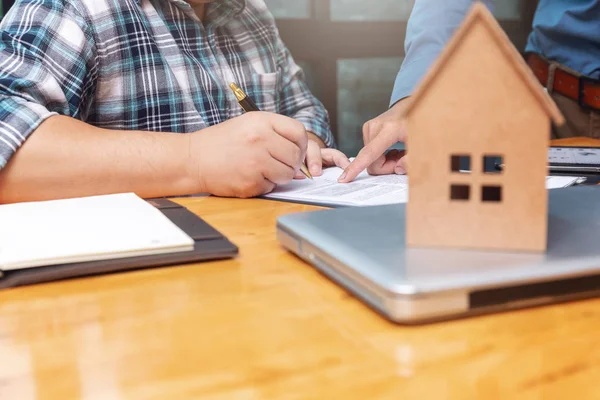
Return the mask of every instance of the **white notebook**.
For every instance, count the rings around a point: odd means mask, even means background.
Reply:
[[[153,206],[134,194],[121,194],[52,201],[4,205],[0,206],[0,271],[5,271],[53,265],[179,252],[194,250],[194,241],[190,237]]]

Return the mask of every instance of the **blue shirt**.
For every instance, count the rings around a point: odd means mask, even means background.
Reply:
[[[600,79],[600,0],[540,0],[533,24],[533,29],[526,47],[526,52],[535,52],[592,78]],[[405,44],[406,56],[395,85],[391,101],[392,105],[403,98],[410,96],[426,72],[439,55],[454,32],[462,22],[474,0],[416,0],[412,14],[408,23],[407,36]],[[488,0],[483,2],[493,11],[494,0]]]

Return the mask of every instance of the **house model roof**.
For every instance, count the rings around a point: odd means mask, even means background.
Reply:
[[[423,79],[410,99],[405,112],[407,117],[419,103],[440,73],[462,43],[464,38],[472,32],[473,28],[479,24],[487,29],[498,46],[524,84],[528,87],[536,99],[556,125],[564,124],[564,118],[557,106],[541,85],[523,58],[494,17],[484,4],[480,2],[476,2],[469,13],[444,50]]]

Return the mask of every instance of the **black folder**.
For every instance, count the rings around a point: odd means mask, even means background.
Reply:
[[[195,241],[195,245],[192,251],[108,260],[47,266],[34,268],[0,272],[0,289],[4,289],[69,279],[136,270],[170,266],[235,258],[240,250],[222,234],[199,217],[182,206],[166,199],[147,200]]]

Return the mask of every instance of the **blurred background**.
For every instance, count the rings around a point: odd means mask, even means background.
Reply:
[[[335,136],[340,149],[350,156],[355,156],[362,146],[362,127],[363,123],[385,111],[388,106],[393,85],[404,55],[404,42],[407,22],[415,0],[265,0],[277,20],[282,37],[297,61],[304,69],[310,86],[329,111]],[[503,0],[496,3],[495,15],[518,49],[523,51],[531,26],[537,0]]]

